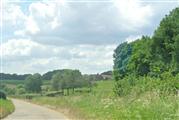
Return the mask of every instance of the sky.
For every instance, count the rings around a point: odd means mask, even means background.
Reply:
[[[113,66],[113,50],[121,43],[134,41],[144,35],[152,36],[153,32],[158,26],[163,17],[173,9],[179,6],[179,0],[104,0],[32,0],[1,0],[1,6],[0,8],[1,12],[0,20],[1,36],[0,52],[1,62],[1,72],[8,73],[16,73],[20,74],[29,73],[45,73],[45,72],[57,69],[79,69],[84,74],[100,73],[108,70],[112,70]]]

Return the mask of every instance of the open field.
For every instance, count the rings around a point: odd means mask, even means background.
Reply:
[[[14,111],[15,108],[11,100],[6,100],[0,99],[0,119],[5,117]]]
[[[32,102],[50,107],[64,113],[72,118],[83,119],[98,119],[102,120],[107,119],[130,119],[134,120],[143,119],[159,119],[157,120],[170,119],[177,120],[179,116],[179,98],[175,96],[167,96],[169,97],[163,99],[158,96],[157,94],[150,92],[146,92],[142,94],[139,96],[134,95],[130,95],[123,97],[117,97],[114,95],[113,88],[113,81],[99,81],[97,87],[95,87],[91,93],[81,93],[79,94],[77,93],[73,95],[68,96],[54,97],[37,97],[33,99],[32,98]]]
[[[23,80],[0,80],[0,83],[7,84],[16,85],[20,84],[24,84],[25,81]]]

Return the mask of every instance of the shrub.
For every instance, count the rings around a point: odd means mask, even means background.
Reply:
[[[170,94],[174,95],[177,94],[178,84],[179,83],[178,74],[176,77],[172,76],[172,74],[168,72],[164,72],[161,76],[162,79],[161,80],[159,87],[159,91],[160,95],[165,96]]]
[[[6,96],[5,92],[1,91],[0,92],[0,99],[6,99]]]

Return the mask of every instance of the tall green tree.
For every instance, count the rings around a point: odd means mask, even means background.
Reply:
[[[175,8],[177,9],[172,10],[169,15],[167,15],[164,17],[156,31],[154,33],[152,46],[152,50],[153,56],[155,59],[155,61],[161,61],[165,64],[165,68],[166,70],[170,69],[172,61],[172,58],[173,60],[175,54],[173,52],[175,48],[174,46],[176,37],[179,33],[179,8]]]
[[[41,76],[41,75],[37,73],[33,75],[29,75],[25,80],[25,87],[26,91],[31,92],[37,92],[35,93],[41,92],[42,81]]]
[[[120,44],[114,51],[113,57],[114,59],[114,64],[113,69],[114,67],[114,72],[113,72],[115,75],[115,79],[117,80],[123,77],[124,77],[127,72],[127,65],[129,61],[129,59],[132,53],[132,48],[131,44],[129,44],[127,42]]]
[[[65,88],[67,90],[67,94],[69,94],[69,90],[72,89],[74,92],[74,89],[79,87],[83,86],[83,81],[81,72],[79,70],[75,70],[65,69],[65,70],[57,72],[52,78],[52,88],[56,89],[54,90],[60,90],[60,88],[63,92]]]
[[[146,36],[142,36],[142,38],[138,40],[134,41],[136,42],[131,43],[132,45],[132,49],[133,49],[131,57],[130,57],[128,65],[127,65],[131,75],[131,73],[135,73],[137,75],[142,75],[140,76],[147,75],[150,71],[150,67],[151,59],[152,61],[150,50],[151,52],[150,47],[151,41],[150,37]]]

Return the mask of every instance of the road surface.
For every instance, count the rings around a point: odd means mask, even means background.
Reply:
[[[10,115],[4,119],[2,120],[67,120],[67,118],[62,114],[53,110],[37,105],[23,101],[22,100],[12,99],[13,102],[15,106],[15,111]]]

